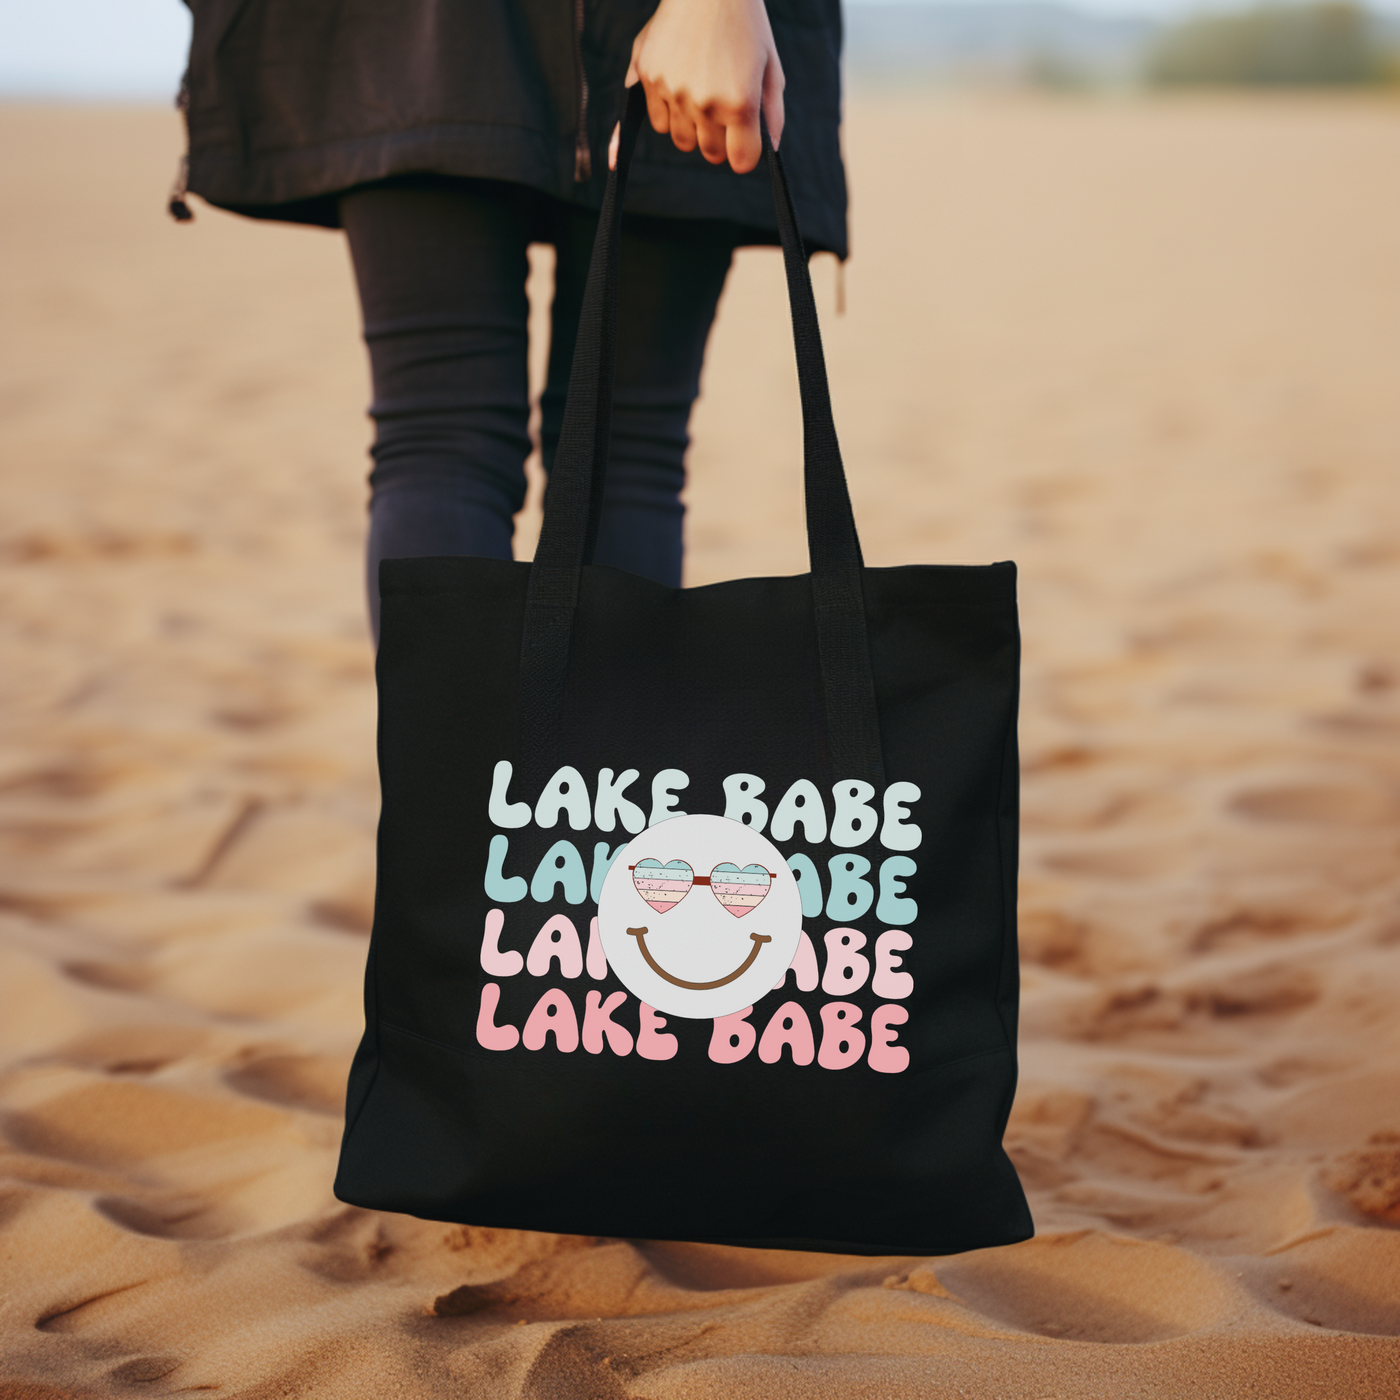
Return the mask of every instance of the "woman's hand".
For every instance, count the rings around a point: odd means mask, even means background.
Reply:
[[[697,147],[711,164],[729,163],[739,173],[750,171],[758,164],[762,151],[758,114],[762,111],[776,149],[784,122],[783,93],[785,81],[763,0],[661,0],[654,15],[634,41],[626,85],[643,83],[651,125],[657,132],[669,133],[678,149],[689,152]],[[615,130],[610,147],[609,166],[615,168],[618,136]]]

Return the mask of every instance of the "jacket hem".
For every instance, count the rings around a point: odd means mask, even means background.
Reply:
[[[475,124],[455,124],[427,127],[259,154],[255,163],[229,152],[191,150],[188,189],[211,205],[250,217],[339,228],[338,198],[349,189],[402,175],[425,174],[503,181],[532,188],[559,200],[597,207],[602,181],[575,185],[571,171],[558,170],[549,138],[522,128]],[[742,245],[774,245],[779,240],[767,176],[739,177],[717,188],[713,171],[638,159],[634,164],[627,195],[627,211],[645,216],[723,220],[743,227]],[[806,251],[847,255],[844,221],[805,217],[799,206],[799,221]]]

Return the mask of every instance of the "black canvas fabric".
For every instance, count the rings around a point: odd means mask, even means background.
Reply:
[[[385,561],[381,567],[379,880],[366,983],[367,1029],[352,1070],[336,1195],[351,1203],[477,1225],[864,1253],[946,1253],[1026,1239],[1032,1228],[1023,1192],[1000,1143],[1016,1085],[1017,637],[1014,566],[864,568],[832,421],[807,268],[776,153],[767,157],[786,260],[803,397],[810,574],[674,589],[589,562],[606,456],[620,200],[643,106],[632,94],[617,175],[608,184],[542,539],[533,565],[466,557]],[[622,976],[607,901],[645,909],[654,945],[683,918],[709,920],[718,938],[753,925],[752,978],[762,972],[781,889],[800,891],[802,942],[747,1006],[718,1018],[654,1011]],[[764,840],[783,869],[727,864],[677,875],[672,894],[648,893],[623,849],[673,864],[700,813],[728,819],[736,847]],[[625,779],[628,810],[610,800]]]

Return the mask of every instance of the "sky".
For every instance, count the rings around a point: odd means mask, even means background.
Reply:
[[[181,0],[0,0],[0,93],[10,96],[38,96],[173,101],[184,65],[190,26],[189,12]]]
[[[183,68],[190,26],[189,13],[181,0],[0,0],[0,95],[88,99],[173,100]],[[1102,13],[1164,14],[1202,6],[1191,0],[1066,0],[1074,9]],[[870,0],[844,0],[850,6]],[[907,3],[926,3],[930,0],[903,0]],[[1210,0],[1218,8],[1223,0]]]

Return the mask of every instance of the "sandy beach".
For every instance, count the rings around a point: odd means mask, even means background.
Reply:
[[[1379,99],[911,97],[853,100],[846,128],[854,247],[839,318],[832,260],[814,266],[847,468],[869,563],[1018,561],[1024,628],[1021,1085],[1007,1138],[1037,1220],[1034,1241],[959,1257],[869,1259],[464,1228],[342,1207],[330,1194],[373,896],[375,698],[361,577],[368,383],[346,253],[339,234],[245,222],[204,208],[183,228],[162,212],[181,141],[175,114],[136,108],[3,106],[3,508],[0,512],[0,1400],[145,1395],[606,1400],[1182,1397],[1393,1398],[1400,1380],[1400,103]],[[742,252],[726,292],[692,429],[688,583],[806,569],[799,489],[800,425],[779,255]],[[516,540],[524,558],[537,531],[537,483]],[[539,256],[531,290],[547,297],[549,258]]]

